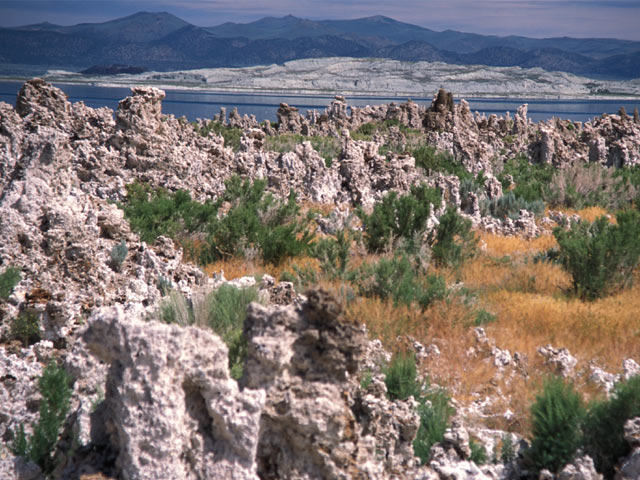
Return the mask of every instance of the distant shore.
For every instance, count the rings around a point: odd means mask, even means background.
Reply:
[[[430,98],[441,86],[453,92],[456,96],[474,98],[512,98],[614,100],[640,100],[640,79],[625,81],[596,80],[560,72],[547,72],[538,68],[468,66],[446,64],[439,62],[403,62],[380,59],[325,58],[292,61],[284,64],[237,68],[204,69],[169,72],[148,72],[133,75],[89,76],[62,70],[52,70],[42,77],[53,83],[123,88],[139,85],[153,86],[167,90],[179,90],[218,93],[274,94],[327,96],[342,95],[351,97],[414,98]],[[4,76],[0,81],[25,81],[28,77]]]

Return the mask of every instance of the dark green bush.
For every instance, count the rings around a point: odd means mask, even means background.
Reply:
[[[422,385],[417,378],[417,371],[415,358],[413,354],[407,354],[399,353],[394,356],[391,363],[387,367],[382,370],[385,375],[385,382],[387,389],[387,396],[392,400],[406,400],[412,395],[417,401],[422,394]]]
[[[470,438],[469,443],[470,448],[471,452],[470,460],[478,465],[482,465],[487,463],[487,453],[485,447],[479,442],[473,438]]]
[[[208,222],[217,216],[219,205],[209,202],[202,204],[191,200],[190,194],[186,191],[182,190],[173,193],[163,189],[153,189],[148,185],[137,183],[127,185],[127,201],[121,206],[132,229],[138,233],[144,242],[153,243],[157,237],[163,235],[176,239],[180,239],[189,233],[203,231]]]
[[[359,126],[356,132],[363,135],[373,135],[374,132],[375,134],[376,129],[376,125],[377,124],[369,122],[371,123],[366,123]]]
[[[420,426],[413,444],[415,455],[419,457],[424,465],[429,459],[431,446],[443,440],[445,431],[448,427],[450,417],[454,412],[447,394],[441,389],[431,389],[417,379],[417,372],[414,355],[408,354],[397,354],[393,359],[390,365],[384,369],[388,397],[392,400],[405,400],[412,395],[418,404],[417,411],[420,417]]]
[[[627,420],[640,416],[640,376],[635,376],[626,381],[618,383],[609,399],[604,401],[594,401],[589,406],[584,428],[585,434],[585,451],[593,458],[597,470],[607,478],[613,478],[616,464],[622,458],[630,454],[630,446],[624,438],[624,425]]]
[[[207,297],[207,325],[224,340],[229,349],[229,367],[233,378],[239,379],[242,375],[242,370],[247,347],[246,340],[243,334],[243,324],[247,308],[250,303],[258,300],[258,293],[255,287],[240,289],[226,283]]]
[[[446,212],[439,219],[439,224],[436,229],[433,240],[432,255],[437,265],[458,268],[468,259],[473,257],[476,253],[478,240],[471,228],[471,221],[463,218],[458,214],[454,207],[448,207]]]
[[[35,311],[24,311],[14,318],[12,318],[9,335],[11,339],[20,341],[25,348],[36,343],[41,340],[39,325],[40,327],[39,316]]]
[[[416,167],[420,167],[424,169],[428,175],[439,173],[454,175],[458,177],[461,181],[467,179],[473,179],[473,174],[468,171],[459,163],[454,158],[449,152],[437,152],[436,148],[432,146],[422,146],[411,151],[411,155],[416,159]]]
[[[574,292],[582,298],[593,299],[603,296],[630,285],[633,279],[633,274],[640,260],[640,212],[631,210],[616,215],[617,225],[611,224],[606,217],[601,217],[592,223],[582,222],[573,225],[570,230],[555,228],[554,235],[559,245],[559,259],[564,268],[571,274]]]
[[[509,218],[516,220],[519,216],[520,210],[524,209],[535,214],[535,216],[540,216],[545,211],[545,203],[541,200],[528,201],[521,197],[517,197],[513,192],[508,192],[501,197],[490,199],[485,199],[480,203],[481,215],[486,216],[490,215],[496,218],[502,219]]]
[[[210,219],[207,228],[207,249],[201,252],[201,262],[206,263],[225,257],[243,253],[243,247],[253,245],[259,249],[264,260],[275,264],[279,263],[287,257],[299,255],[308,249],[312,235],[307,229],[308,222],[301,222],[297,220],[300,208],[292,191],[286,201],[277,200],[273,195],[265,193],[266,181],[262,180],[250,181],[243,181],[236,175],[226,182],[226,191],[218,202],[227,202],[232,206],[224,217]]]
[[[615,170],[614,175],[622,186],[623,191],[629,192],[632,201],[635,208],[640,210],[640,165],[635,165],[631,167],[623,167]]]
[[[212,120],[207,123],[202,129],[195,123],[192,124],[197,133],[204,137],[206,137],[212,132],[222,136],[224,140],[224,146],[230,146],[235,151],[239,150],[241,136],[243,132],[241,128],[228,126]]]
[[[441,389],[428,390],[419,400],[417,410],[420,417],[420,426],[413,444],[414,452],[420,459],[422,464],[426,464],[429,460],[431,447],[435,444],[442,441],[447,428],[449,427],[449,421],[455,410],[451,406],[449,397],[445,391]]]
[[[436,189],[430,188],[425,185],[413,187],[410,193],[399,197],[396,192],[391,192],[375,205],[373,212],[369,215],[365,214],[361,208],[357,212],[363,223],[365,235],[364,239],[369,251],[374,252],[382,251],[394,241],[401,239],[410,243],[414,243],[417,236],[424,232],[431,206],[435,209],[439,208],[441,201],[441,195]]]
[[[308,265],[301,267],[295,265],[291,265],[292,271],[288,270],[283,271],[280,277],[280,281],[292,282],[296,291],[303,291],[317,284],[319,280],[319,274],[314,268]]]
[[[159,276],[157,280],[156,285],[162,296],[166,296],[171,292],[172,288],[172,283],[170,279],[166,277],[161,275],[162,276]]]
[[[320,266],[325,275],[332,279],[341,278],[346,277],[350,253],[350,236],[345,230],[341,230],[336,234],[335,239],[331,238],[321,238],[309,248],[309,253],[320,261]]]
[[[5,270],[0,276],[0,300],[7,300],[10,295],[15,287],[21,280],[21,270],[19,267],[9,266]]]
[[[392,299],[396,305],[402,303],[409,306],[416,301],[424,310],[435,300],[444,298],[446,294],[446,284],[443,278],[437,275],[422,275],[407,257],[381,258],[376,264],[363,266],[358,273],[360,278],[354,283],[358,284],[360,294],[366,296],[377,296],[383,300]]]
[[[532,443],[527,455],[528,460],[536,472],[546,468],[555,473],[571,460],[582,443],[581,424],[585,415],[585,410],[581,397],[575,390],[572,384],[565,383],[561,378],[551,377],[546,380],[542,392],[537,397],[531,408],[532,424]]]
[[[483,309],[476,310],[476,313],[474,323],[475,326],[484,326],[491,323],[495,322],[496,318],[496,315]]]
[[[330,168],[332,164],[332,160],[340,155],[341,151],[341,142],[339,138],[328,136],[305,136],[298,134],[292,134],[288,133],[271,136],[266,137],[265,149],[282,153],[294,151],[297,145],[301,144],[306,141],[309,141],[314,149],[318,152],[320,156],[324,158],[326,167]]]
[[[516,455],[515,446],[511,437],[511,435],[507,434],[502,437],[500,452],[500,459],[504,465],[512,462],[516,459]]]
[[[59,434],[70,408],[71,390],[69,386],[70,379],[64,368],[58,366],[54,361],[48,364],[38,382],[38,388],[42,398],[40,405],[38,421],[33,425],[33,433],[27,441],[23,426],[19,428],[14,441],[13,448],[15,454],[28,458],[40,466],[45,473],[50,473],[55,467],[54,459],[52,454],[58,439]]]
[[[512,178],[514,185],[511,191],[516,198],[520,198],[527,202],[531,202],[542,201],[546,198],[549,185],[555,169],[553,165],[535,163],[537,164],[530,163],[525,155],[520,155],[507,161],[504,165],[502,171],[497,177],[505,190],[510,187],[508,176]]]
[[[308,221],[297,220],[300,209],[292,192],[286,201],[279,200],[265,192],[266,184],[264,180],[244,181],[235,175],[225,183],[226,190],[217,201],[201,203],[192,200],[188,192],[180,191],[172,193],[162,189],[153,190],[146,186],[138,184],[129,185],[127,201],[122,207],[133,230],[137,231],[143,240],[152,243],[160,234],[189,243],[190,235],[206,239],[203,246],[201,240],[192,252],[204,264],[226,257],[244,254],[248,247],[259,250],[264,260],[273,263],[280,263],[285,257],[302,254],[309,245],[311,235],[307,229]],[[229,206],[226,215],[219,215],[222,205]]]

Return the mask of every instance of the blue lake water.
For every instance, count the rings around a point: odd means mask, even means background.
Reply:
[[[221,107],[226,107],[228,113],[236,106],[240,114],[255,115],[259,121],[267,119],[275,122],[278,105],[283,102],[299,108],[303,114],[310,109],[324,110],[333,97],[329,95],[288,95],[284,94],[211,92],[176,90],[166,90],[167,97],[163,102],[163,113],[185,116],[190,120],[198,118],[210,118],[218,113]],[[603,113],[617,113],[622,105],[631,114],[635,108],[640,109],[640,100],[583,100],[508,98],[466,98],[472,110],[487,114],[503,115],[508,111],[513,115],[520,104],[528,103],[528,116],[535,122],[555,117],[580,121],[586,121]],[[95,108],[106,106],[115,110],[119,101],[130,94],[130,89],[125,87],[102,87],[87,85],[77,85],[55,84],[67,94],[71,102],[84,101],[86,105]],[[347,97],[348,105],[361,106],[406,101],[408,97],[366,97]],[[16,96],[22,84],[18,82],[0,82],[0,100],[15,105]],[[428,106],[433,98],[411,98],[417,103]]]

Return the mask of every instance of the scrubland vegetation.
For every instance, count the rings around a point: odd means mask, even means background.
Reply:
[[[122,206],[131,225],[147,242],[166,234],[181,243],[188,254],[209,275],[223,270],[227,278],[267,274],[293,283],[298,292],[315,285],[331,290],[342,302],[348,319],[366,324],[370,335],[396,354],[391,364],[384,367],[389,398],[416,398],[422,423],[414,446],[416,454],[425,462],[431,445],[441,439],[452,412],[450,396],[464,406],[491,396],[492,402],[481,417],[467,419],[473,424],[519,433],[534,439],[527,459],[533,468],[557,470],[580,448],[593,454],[598,469],[608,473],[624,451],[621,429],[625,419],[639,414],[640,391],[638,379],[619,384],[609,401],[589,381],[589,360],[613,373],[620,373],[623,358],[636,358],[640,347],[640,285],[637,281],[640,252],[640,168],[613,170],[597,165],[562,168],[532,164],[522,155],[496,166],[506,196],[482,204],[482,213],[500,218],[513,217],[523,207],[541,216],[550,208],[580,216],[581,222],[562,225],[533,239],[474,231],[469,222],[449,206],[433,229],[428,229],[429,214],[441,207],[441,192],[421,184],[404,196],[391,192],[370,211],[359,209],[352,225],[331,235],[319,232],[311,218],[331,212],[326,206],[298,205],[293,192],[287,200],[277,200],[265,191],[265,182],[231,179],[222,198],[202,204],[192,200],[188,192],[153,191],[144,185],[129,185],[127,200]],[[237,379],[242,369],[242,315],[247,303],[257,298],[255,292],[223,289],[205,301],[207,313],[200,315],[178,295],[168,292],[161,316],[167,322],[206,324],[219,333],[230,348],[230,366]],[[452,156],[420,143],[419,133],[402,127],[408,142],[402,146],[387,144],[385,148],[410,152],[426,173],[456,174],[461,180],[463,192],[482,190],[484,177],[466,172]],[[572,384],[554,377],[536,348],[549,344],[568,348],[579,360]],[[482,327],[498,348],[518,354],[518,374],[501,374],[484,356],[474,327]],[[268,148],[285,153],[307,138],[295,135],[268,137]],[[335,138],[310,139],[329,164],[339,151]],[[352,137],[367,140],[397,124],[363,124]],[[417,360],[409,351],[413,341],[436,346],[439,353]],[[505,438],[500,454],[506,462],[514,457],[513,445]],[[472,449],[477,462],[487,458],[477,444]],[[362,372],[363,387],[368,383],[367,372]]]

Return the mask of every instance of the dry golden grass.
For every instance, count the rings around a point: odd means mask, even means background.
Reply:
[[[478,294],[478,306],[497,315],[497,320],[485,327],[487,334],[499,348],[522,354],[526,361],[516,373],[502,374],[493,365],[489,352],[479,351],[473,331],[469,326],[471,313],[469,307],[456,300],[437,302],[424,313],[371,299],[359,299],[349,313],[361,318],[368,326],[371,335],[380,338],[389,349],[399,348],[398,336],[408,335],[426,345],[436,343],[442,355],[426,359],[422,368],[437,382],[448,387],[460,404],[466,405],[491,395],[496,402],[483,412],[490,415],[481,420],[486,426],[527,433],[529,428],[528,414],[531,403],[540,389],[544,376],[552,372],[537,351],[538,347],[551,344],[558,348],[566,347],[579,359],[576,384],[586,397],[594,396],[594,387],[587,381],[589,360],[593,360],[612,373],[620,373],[623,358],[637,358],[640,351],[640,285],[613,296],[592,302],[581,301],[568,295],[572,279],[560,266],[548,263],[533,263],[531,255],[557,245],[552,235],[545,235],[533,240],[514,237],[502,237],[485,233],[481,236],[487,250],[465,265],[461,272],[463,284]],[[513,419],[505,419],[502,415],[507,409],[514,413]]]
[[[554,236],[551,234],[542,235],[533,239],[526,239],[522,237],[514,236],[505,236],[488,233],[482,233],[480,236],[480,243],[486,246],[485,251],[486,255],[496,257],[501,257],[507,255],[512,256],[516,255],[533,254],[546,250],[557,245]]]
[[[555,346],[568,348],[572,354],[583,360],[594,359],[602,366],[613,372],[620,372],[622,360],[626,358],[636,358],[640,349],[640,287],[636,286],[617,295],[591,302],[586,302],[575,299],[517,292],[501,291],[490,293],[487,300],[490,307],[499,317],[499,322],[488,327],[487,332],[504,348],[534,356],[536,347],[550,343]]]
[[[480,256],[468,262],[463,271],[463,281],[468,286],[485,292],[499,290],[555,295],[572,286],[570,276],[558,265],[546,263],[534,263],[530,258],[526,261],[522,259],[498,259],[485,256]]]
[[[224,269],[225,278],[229,280],[249,275],[269,274],[278,280],[284,271],[292,271],[294,266],[300,269],[304,269],[308,268],[316,271],[320,271],[318,259],[310,257],[296,257],[287,259],[279,265],[265,263],[260,260],[249,260],[238,257],[233,257],[217,261],[203,267],[203,271],[209,276]]]
[[[258,261],[248,261],[245,259],[238,257],[231,257],[231,258],[220,260],[203,267],[203,270],[206,275],[210,277],[222,270],[226,279],[230,280],[244,276],[253,275],[265,272],[265,267],[263,263]]]

